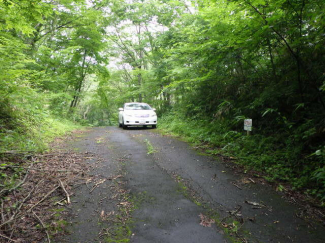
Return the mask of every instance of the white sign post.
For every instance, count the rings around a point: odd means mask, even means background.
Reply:
[[[247,131],[247,135],[250,135],[250,133],[252,130],[252,119],[245,119],[244,122],[244,131],[245,129]]]

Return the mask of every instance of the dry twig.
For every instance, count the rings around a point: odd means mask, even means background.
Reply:
[[[105,179],[100,179],[102,180],[98,180],[100,181],[96,183],[90,191],[90,193],[101,184],[105,182],[107,180]]]
[[[65,173],[72,172],[77,172],[79,173],[83,171],[79,170],[63,170],[51,169],[47,169],[41,168],[43,169],[35,168],[31,168],[23,166],[6,165],[5,166],[1,166],[1,167],[8,168],[18,168],[25,169],[33,171],[38,171],[55,172],[67,172]],[[15,189],[20,186],[20,185],[15,188]],[[41,162],[43,161],[39,161],[37,162]]]
[[[59,179],[60,184],[63,190],[66,194],[67,200],[67,204],[70,204],[71,203],[69,194],[68,193],[63,184],[61,180]]]
[[[29,171],[33,164],[33,162],[27,169],[26,173],[23,179],[23,180],[13,187],[8,189],[4,189],[0,191],[0,197],[6,193],[8,193],[15,190],[19,187],[24,184],[26,180],[28,175],[29,175]]]
[[[264,204],[251,201],[249,201],[245,200],[245,204],[246,203],[253,206],[260,208],[266,207],[266,205],[264,205]]]
[[[1,218],[2,222],[5,222],[4,209],[4,203],[2,199],[1,202]]]
[[[31,195],[34,191],[37,186],[37,184],[29,193],[21,202],[19,206],[17,208],[14,213],[10,218],[11,219],[9,219],[1,224],[0,227],[0,228],[7,224],[11,223],[15,218],[18,214],[19,215],[20,210],[23,205]]]
[[[90,176],[86,173],[91,166],[83,163],[84,156],[80,154],[76,154],[69,152],[59,153],[52,157],[52,154],[42,155],[38,155],[34,158],[39,161],[28,161],[24,158],[26,154],[9,151],[8,156],[4,155],[2,158],[5,164],[8,160],[16,164],[0,166],[10,173],[17,168],[24,171],[21,175],[21,179],[9,188],[0,188],[0,196],[7,195],[6,199],[0,198],[0,242],[39,242],[44,236],[46,242],[50,240],[51,233],[47,227],[48,224],[53,218],[51,209],[60,205],[61,200],[56,203],[46,203],[55,195],[54,193],[60,186],[64,192],[59,191],[63,195],[62,200],[66,200],[71,204],[71,192],[68,193],[67,185],[77,182],[86,180]],[[40,222],[41,227],[29,227],[35,223]],[[54,236],[61,233],[55,232]]]
[[[50,238],[49,234],[43,222],[37,215],[34,211],[33,213],[34,215],[38,220],[42,226],[45,231],[47,236],[48,242],[48,243],[52,242],[50,240]]]
[[[223,220],[225,220],[230,217],[233,216],[237,217],[237,213],[241,210],[242,206],[240,205],[239,204],[237,209],[232,211],[228,211],[229,215],[225,217],[220,221],[221,223],[225,221]]]
[[[253,180],[254,179],[249,178],[248,177],[249,180],[255,184],[257,183]]]
[[[18,242],[4,235],[0,234],[0,237],[4,238],[12,242]]]
[[[238,185],[233,182],[232,183],[233,185],[239,189],[242,190],[242,188],[238,186]]]
[[[26,211],[28,212],[32,212],[30,211],[36,206],[42,202],[50,195],[61,186],[57,186],[48,193],[39,201]]]

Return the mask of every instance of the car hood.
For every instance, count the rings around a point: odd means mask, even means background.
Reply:
[[[126,114],[134,116],[139,116],[148,115],[157,114],[152,110],[124,110],[124,114]]]

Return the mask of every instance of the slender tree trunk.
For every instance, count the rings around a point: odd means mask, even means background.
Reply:
[[[273,57],[271,43],[269,37],[267,40],[269,54],[272,68],[274,78],[275,76],[276,78],[276,70],[274,62],[274,58]]]
[[[139,61],[138,70],[141,72],[138,75],[138,80],[139,90],[141,90],[142,82],[142,75],[141,73],[142,69],[142,65],[143,59],[142,61],[143,55],[143,53],[142,48],[139,48],[140,50],[139,51],[139,58],[138,63]],[[139,23],[139,28],[137,32],[138,36],[138,43],[139,47],[140,47],[141,43],[141,26]],[[141,92],[139,92],[139,102],[142,102],[142,97],[143,99]]]
[[[142,82],[142,78],[141,74],[138,74],[138,79],[139,89],[141,89]],[[138,95],[139,102],[142,102],[142,95],[140,91],[139,93],[139,97]],[[139,70],[141,70],[141,66],[140,65]]]
[[[81,69],[81,76],[78,83],[77,84],[75,88],[75,94],[72,101],[70,105],[70,111],[71,113],[72,109],[76,107],[79,99],[82,87],[86,74],[86,59],[87,51],[85,50],[83,58],[83,61]]]
[[[298,73],[297,77],[298,81],[300,94],[301,98],[301,102],[303,103],[305,102],[304,97],[304,89],[301,78],[301,61],[300,54],[301,50],[300,49],[300,44],[297,48],[297,59],[296,57],[297,63],[297,69]],[[299,38],[301,41],[302,36],[302,32],[303,18],[303,10],[305,6],[305,1],[303,0],[302,3],[301,7],[298,22],[299,20]]]
[[[87,115],[89,111],[90,107],[91,106],[87,106],[86,110],[83,115],[83,119],[86,120],[87,119]]]

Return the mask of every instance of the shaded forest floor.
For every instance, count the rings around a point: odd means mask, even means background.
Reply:
[[[50,241],[51,236],[62,234],[67,224],[65,217],[67,213],[66,206],[71,203],[72,189],[76,184],[84,182],[91,179],[86,174],[91,168],[83,162],[87,157],[92,156],[86,153],[80,153],[66,149],[66,143],[84,132],[80,131],[76,131],[70,136],[56,139],[52,144],[49,152],[41,154],[35,154],[27,152],[12,151],[1,155],[1,182],[2,186],[1,195],[1,226],[0,242],[39,242],[46,238]]]

